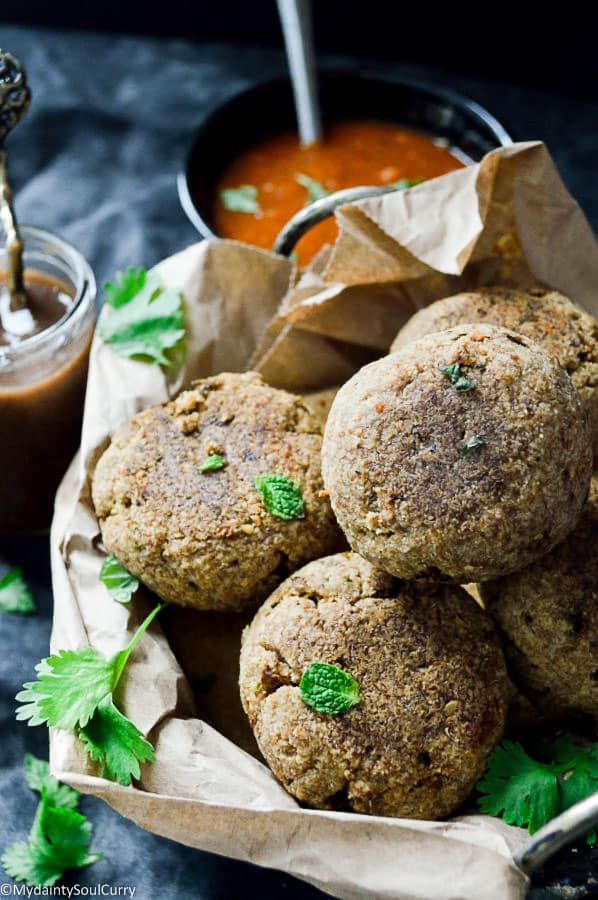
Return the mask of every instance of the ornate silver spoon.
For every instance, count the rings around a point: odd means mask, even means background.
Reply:
[[[30,101],[30,92],[26,82],[25,72],[19,61],[9,53],[0,49],[0,219],[6,235],[7,264],[6,281],[10,299],[10,310],[15,311],[27,307],[27,299],[23,284],[22,243],[12,203],[12,196],[8,179],[7,162],[7,152],[4,144],[7,133],[21,120],[27,109]]]

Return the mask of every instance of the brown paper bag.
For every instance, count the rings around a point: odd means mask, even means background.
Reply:
[[[55,608],[52,650],[93,645],[107,655],[123,647],[148,607],[142,596],[131,611],[112,601],[98,577],[103,556],[89,490],[89,476],[114,431],[140,409],[168,398],[193,378],[224,370],[240,371],[252,364],[273,384],[293,389],[320,388],[346,380],[364,361],[385,353],[401,323],[418,307],[460,289],[490,283],[521,284],[539,281],[559,289],[597,314],[598,247],[584,217],[563,186],[545,148],[537,142],[493,151],[479,164],[397,193],[345,207],[337,212],[341,230],[337,244],[296,280],[288,260],[226,240],[195,244],[156,267],[166,285],[179,287],[185,294],[188,325],[187,358],[182,371],[166,374],[159,367],[122,359],[96,338],[92,351],[81,448],[58,493],[51,540]],[[303,809],[280,787],[260,759],[242,716],[235,687],[242,618],[169,610],[163,623],[172,643],[155,623],[141,641],[127,669],[120,706],[156,746],[156,762],[143,768],[140,784],[126,788],[100,778],[72,733],[51,733],[51,765],[55,775],[82,791],[95,794],[146,829],[201,849],[284,870],[340,898],[513,900],[524,897],[527,880],[511,860],[528,838],[523,831],[482,815],[465,815],[446,822],[423,822]],[[189,679],[202,678],[215,663],[209,645],[217,646],[221,681],[216,703],[193,695]]]

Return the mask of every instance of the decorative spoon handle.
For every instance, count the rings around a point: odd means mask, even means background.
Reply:
[[[24,308],[27,304],[27,299],[23,284],[22,244],[12,203],[12,195],[8,179],[7,162],[7,154],[4,144],[5,136],[20,120],[27,110],[30,99],[30,92],[26,82],[25,73],[19,61],[10,54],[0,49],[0,219],[6,236],[7,264],[6,282],[10,297],[10,309],[14,311]]]

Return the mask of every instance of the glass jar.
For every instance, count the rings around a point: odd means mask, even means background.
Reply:
[[[79,444],[90,346],[94,328],[96,287],[93,271],[80,253],[63,239],[41,229],[24,226],[20,229],[24,247],[24,268],[25,284],[53,282],[70,301],[65,303],[64,314],[40,332],[10,345],[0,344],[0,534],[44,532],[50,526],[56,490]],[[6,251],[0,251],[0,273],[6,272]]]

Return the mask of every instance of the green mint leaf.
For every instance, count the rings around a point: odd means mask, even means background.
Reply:
[[[222,203],[227,210],[235,212],[248,213],[257,213],[261,211],[258,199],[258,188],[252,185],[242,185],[236,188],[228,188],[220,191],[220,198]]]
[[[80,796],[78,792],[66,785],[61,783],[50,773],[48,762],[38,758],[29,753],[25,755],[24,769],[26,782],[30,789],[40,793],[44,792],[49,806],[71,809],[76,809]]]
[[[403,178],[389,184],[394,188],[403,190],[417,185],[423,182],[426,179],[420,178],[415,178],[411,179]]]
[[[459,391],[467,391],[472,389],[476,386],[472,380],[461,374],[459,363],[455,363],[449,366],[441,367],[441,371],[447,376],[455,389]]]
[[[474,453],[486,444],[486,438],[482,435],[473,435],[458,447],[459,456],[466,457]]]
[[[118,602],[125,604],[129,602],[139,586],[139,580],[124,568],[113,554],[109,554],[103,561],[100,573],[100,580],[107,588],[112,598]]]
[[[295,174],[295,181],[307,189],[308,195],[307,204],[311,203],[329,195],[329,191],[325,189],[321,183],[307,175],[301,173]]]
[[[107,281],[104,285],[104,301],[113,308],[117,308],[126,304],[138,293],[142,290],[145,284],[147,273],[144,268],[134,268],[132,267],[124,272],[117,272],[113,283]]]
[[[176,290],[163,288],[156,272],[148,272],[142,289],[127,301],[102,316],[98,325],[98,333],[105,343],[110,344],[113,350],[124,357],[148,359],[165,367],[173,366],[173,359],[166,355],[166,351],[181,350],[185,330],[183,300],[182,294]]]
[[[140,762],[153,761],[155,757],[153,748],[136,726],[117,709],[113,702],[112,697],[108,696],[101,702],[87,726],[79,731],[79,735],[90,758],[101,764],[103,775],[124,785],[129,785],[132,778],[140,779]]]
[[[336,715],[344,713],[359,703],[359,684],[353,676],[335,665],[326,663],[314,662],[303,673],[299,686],[302,700],[311,707],[320,712]]]
[[[211,454],[205,459],[199,467],[199,472],[202,473],[221,470],[226,464],[226,460],[222,455],[216,454]]]
[[[255,477],[255,487],[259,494],[265,509],[273,515],[286,520],[301,518],[304,513],[304,505],[301,490],[293,481],[284,475],[278,474],[267,474]]]
[[[92,827],[83,815],[69,808],[57,808],[50,805],[46,793],[42,790],[42,798],[37,810],[33,825],[27,842],[21,841],[6,850],[2,857],[2,863],[5,870],[14,880],[26,882],[30,886],[52,886],[62,877],[67,869],[87,866],[101,858],[103,854],[90,854],[89,849]]]
[[[30,725],[45,724],[66,730],[73,730],[76,726],[85,727],[102,699],[112,692],[116,679],[122,652],[108,659],[92,646],[77,651],[63,650],[41,661],[36,667],[38,675],[37,681],[24,684],[23,689],[16,697],[23,705],[18,708],[16,716],[19,721],[29,720]]]
[[[27,587],[23,578],[22,570],[18,567],[10,570],[0,581],[0,610],[11,613],[19,613],[24,614],[33,612],[37,609],[33,596]]]
[[[477,802],[484,813],[501,817],[509,824],[528,827],[532,834],[557,815],[560,810],[559,791],[557,776],[552,766],[538,762],[530,757],[519,743],[504,740],[502,744],[495,748],[488,761],[486,773],[478,784],[477,789],[482,795]]]

